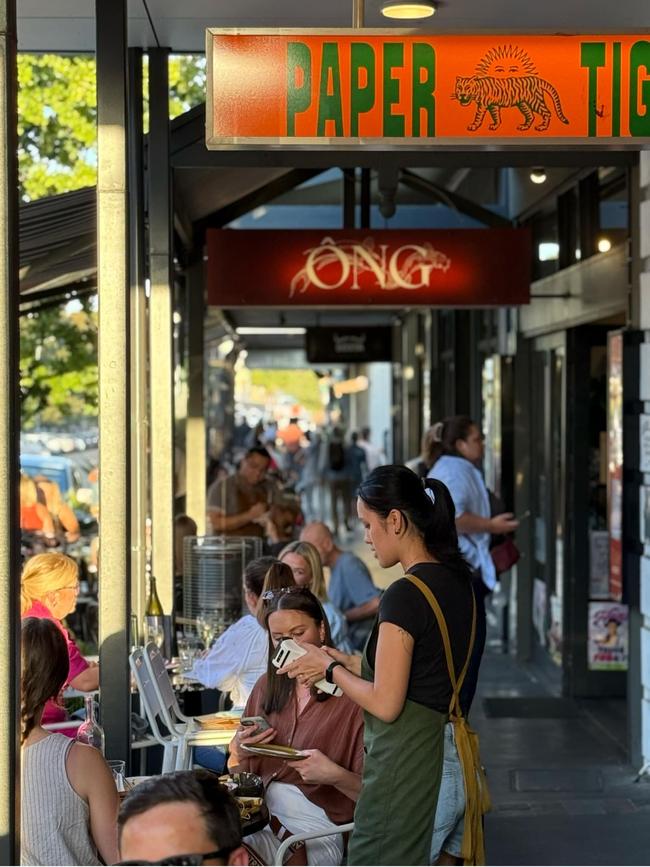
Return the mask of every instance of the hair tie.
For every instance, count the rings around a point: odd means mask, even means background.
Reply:
[[[422,479],[424,491],[426,495],[431,501],[435,506],[436,500],[435,491],[434,489],[435,485],[431,483],[434,481],[426,477]]]
[[[442,442],[442,437],[444,422],[443,421],[439,421],[432,426],[432,438],[434,442]]]

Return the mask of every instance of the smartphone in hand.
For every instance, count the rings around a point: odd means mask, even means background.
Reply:
[[[270,724],[264,717],[258,716],[253,716],[251,717],[242,717],[240,721],[241,725],[245,727],[254,727],[256,726],[259,732],[265,731],[271,728]]]

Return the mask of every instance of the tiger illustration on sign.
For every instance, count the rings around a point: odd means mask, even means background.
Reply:
[[[462,106],[476,102],[476,115],[467,130],[474,132],[480,128],[487,112],[491,116],[490,130],[497,130],[501,124],[501,109],[517,107],[523,115],[523,122],[516,128],[524,132],[532,126],[536,113],[541,119],[534,129],[538,131],[547,131],[551,120],[551,112],[546,102],[546,93],[550,98],[559,120],[565,124],[569,123],[563,112],[558,92],[553,85],[539,76],[530,57],[522,49],[511,46],[500,46],[489,51],[477,66],[475,75],[467,77],[457,76],[453,99],[457,99]]]

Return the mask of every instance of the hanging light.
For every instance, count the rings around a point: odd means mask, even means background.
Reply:
[[[387,0],[382,5],[381,12],[385,17],[393,19],[410,20],[423,19],[433,16],[436,10],[435,4],[429,0],[413,0],[413,2],[401,2],[401,0]]]
[[[612,244],[609,238],[605,237],[601,237],[597,243],[597,247],[599,252],[604,253],[611,251]]]
[[[537,168],[533,168],[530,173],[530,180],[535,184],[543,184],[547,179],[546,172],[544,168],[539,167]]]

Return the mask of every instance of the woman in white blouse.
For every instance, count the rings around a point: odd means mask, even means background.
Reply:
[[[229,693],[234,708],[243,708],[257,680],[267,671],[268,643],[266,632],[258,622],[256,614],[265,576],[269,569],[277,560],[272,557],[262,557],[249,563],[244,571],[243,580],[245,598],[249,613],[228,628],[217,640],[205,655],[196,661],[189,675],[209,688],[213,688]]]

